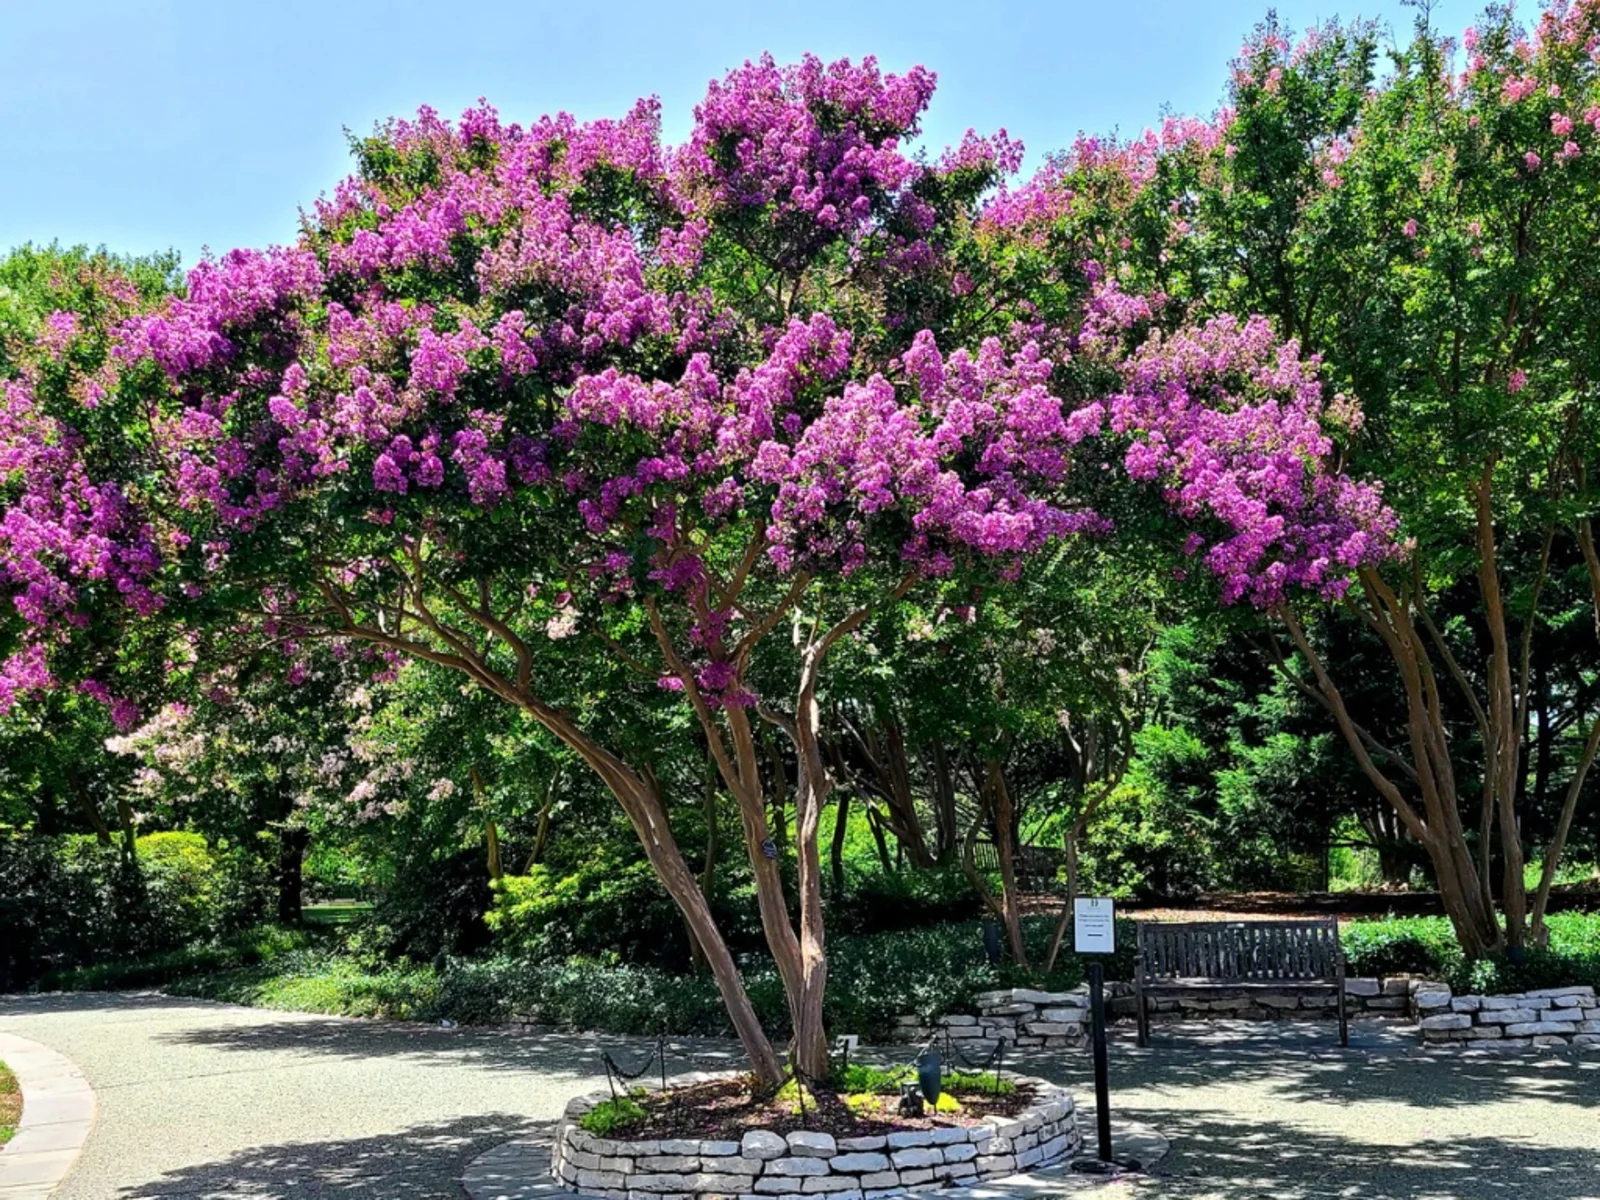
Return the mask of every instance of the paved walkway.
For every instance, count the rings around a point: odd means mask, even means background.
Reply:
[[[80,1067],[98,1093],[98,1122],[57,1200],[370,1198],[374,1200],[461,1200],[459,1177],[473,1158],[556,1117],[570,1094],[603,1087],[594,1037],[451,1030],[269,1012],[152,995],[0,997],[0,1029],[48,1045]],[[1283,1024],[1162,1029],[1150,1050],[1113,1046],[1114,1110],[1169,1135],[1173,1150],[1154,1179],[1107,1184],[1100,1195],[1222,1200],[1386,1200],[1600,1200],[1600,1055],[1573,1052],[1446,1058],[1424,1053],[1404,1034],[1358,1022],[1350,1051],[1341,1051],[1325,1026]],[[1027,1070],[1072,1084],[1086,1106],[1092,1098],[1082,1054],[1030,1056]],[[686,1045],[697,1062],[738,1061],[726,1042]]]

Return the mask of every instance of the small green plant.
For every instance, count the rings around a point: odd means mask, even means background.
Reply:
[[[15,1133],[22,1107],[22,1097],[15,1077],[4,1063],[0,1063],[0,1146],[4,1146]]]
[[[630,1094],[600,1102],[579,1120],[580,1127],[598,1137],[607,1137],[618,1131],[643,1121],[646,1116],[645,1110]]]

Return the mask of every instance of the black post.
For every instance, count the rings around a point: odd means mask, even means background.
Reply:
[[[1112,1148],[1109,1107],[1108,1064],[1102,964],[1097,960],[1089,963],[1089,974],[1098,1135],[1098,1158],[1109,1163],[1112,1159]]]

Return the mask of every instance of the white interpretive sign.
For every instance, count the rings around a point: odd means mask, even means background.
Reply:
[[[1114,904],[1111,898],[1076,898],[1074,904],[1074,949],[1079,953],[1112,954],[1115,949]]]

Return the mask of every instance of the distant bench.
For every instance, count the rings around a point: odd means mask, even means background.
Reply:
[[[1137,921],[1137,962],[1134,982],[1140,1047],[1149,1044],[1148,997],[1177,995],[1191,999],[1233,998],[1281,992],[1332,992],[1336,997],[1341,1045],[1348,1046],[1348,1027],[1344,993],[1345,966],[1336,918],[1295,921],[1177,922]]]

